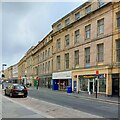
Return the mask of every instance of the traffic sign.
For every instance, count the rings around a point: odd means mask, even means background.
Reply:
[[[38,80],[38,76],[37,75],[36,80]]]
[[[99,75],[99,71],[97,69],[96,73],[97,77]]]

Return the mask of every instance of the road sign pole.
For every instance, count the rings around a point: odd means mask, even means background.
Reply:
[[[96,87],[95,85],[96,89],[96,99],[97,97],[97,82],[98,78],[97,76],[96,83]]]

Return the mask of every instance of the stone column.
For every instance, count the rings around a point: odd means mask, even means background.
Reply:
[[[107,96],[111,96],[112,94],[112,74],[111,69],[108,69],[106,79],[106,94]]]

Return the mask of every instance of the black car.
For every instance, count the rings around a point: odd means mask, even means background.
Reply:
[[[10,84],[5,88],[4,92],[5,90],[5,95],[9,95],[11,97],[15,97],[20,96],[27,97],[28,93],[28,92],[27,88],[23,85],[17,84]]]

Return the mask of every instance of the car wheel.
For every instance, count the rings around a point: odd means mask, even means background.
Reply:
[[[27,96],[28,95],[24,95],[25,99]]]
[[[10,93],[10,97],[13,97],[13,95],[14,94]]]

